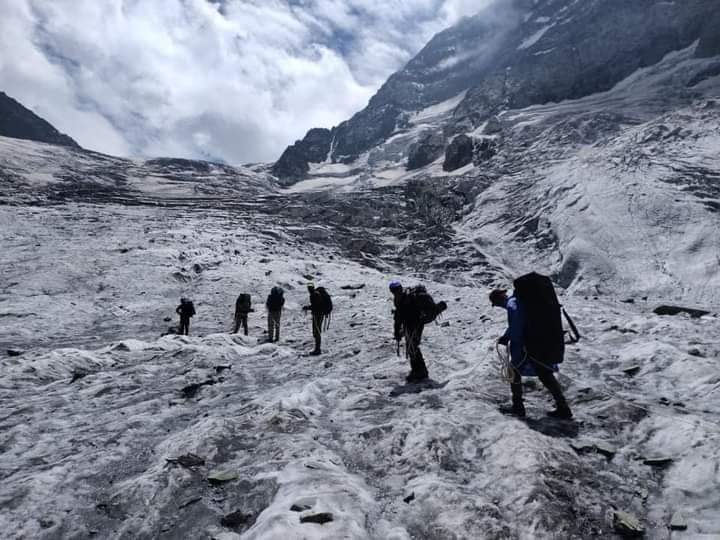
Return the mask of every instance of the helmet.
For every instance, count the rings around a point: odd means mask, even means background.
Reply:
[[[506,297],[507,289],[493,289],[489,294],[489,300],[493,306],[499,306],[504,305],[504,301]]]
[[[390,291],[392,291],[403,288],[402,287],[402,285],[400,281],[398,280],[393,280],[389,283],[389,287]]]

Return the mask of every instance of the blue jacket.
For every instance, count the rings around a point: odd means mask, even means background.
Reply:
[[[511,341],[509,346],[512,365],[524,376],[535,376],[537,375],[531,361],[526,358],[524,347],[524,338],[527,321],[527,317],[524,308],[514,295],[507,300],[506,308],[508,315],[508,327],[504,335]],[[551,365],[553,371],[557,371],[557,365]]]

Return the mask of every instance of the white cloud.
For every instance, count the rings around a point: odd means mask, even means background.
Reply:
[[[120,155],[166,155],[223,159],[232,163],[275,160],[287,145],[313,127],[335,125],[363,107],[384,80],[400,67],[438,31],[479,10],[488,0],[103,0],[0,0],[0,87],[88,148]]]

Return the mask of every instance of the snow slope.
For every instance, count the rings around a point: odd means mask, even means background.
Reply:
[[[547,421],[548,395],[534,385],[527,390],[529,421],[523,422],[500,415],[496,409],[509,393],[497,375],[493,339],[504,330],[504,313],[490,310],[484,287],[424,281],[432,293],[451,304],[441,324],[427,327],[423,345],[432,378],[448,385],[416,393],[403,385],[408,361],[397,357],[391,337],[391,302],[385,286],[392,276],[413,284],[416,278],[377,271],[344,258],[339,250],[296,239],[262,220],[237,222],[221,211],[199,217],[190,209],[67,204],[57,207],[1,207],[15,238],[39,238],[38,259],[26,260],[27,251],[6,236],[2,241],[12,269],[40,268],[38,274],[15,275],[2,297],[3,325],[0,341],[24,352],[2,360],[0,374],[2,477],[0,525],[8,538],[408,538],[609,538],[613,508],[638,515],[651,538],[665,538],[672,513],[684,511],[693,537],[720,535],[717,469],[720,462],[716,363],[720,350],[718,318],[659,317],[650,313],[653,303],[619,303],[618,298],[569,296],[563,300],[579,324],[585,340],[569,351],[561,379],[578,420],[573,423]],[[311,346],[309,322],[301,310],[308,278],[329,287],[336,307],[320,358],[304,356]],[[264,344],[262,297],[276,283],[288,289],[280,344]],[[159,336],[181,293],[193,297],[198,311],[189,337]],[[251,291],[256,306],[248,337],[228,335],[234,297],[243,290]],[[189,468],[167,461],[191,452],[203,458],[205,464]],[[186,283],[170,278],[173,270],[202,266]],[[211,486],[207,477],[218,470],[232,473],[229,482]],[[653,456],[673,459],[664,470],[642,463]],[[120,252],[118,246],[135,246],[140,239],[147,248],[143,253]],[[222,517],[240,511],[236,525],[222,525]],[[326,513],[333,519],[323,524],[302,521]],[[105,244],[88,234],[108,231]],[[611,446],[611,459],[593,449]]]

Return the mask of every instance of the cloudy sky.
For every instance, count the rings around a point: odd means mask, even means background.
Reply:
[[[489,0],[0,0],[0,88],[86,147],[115,155],[203,157],[237,163],[275,160],[284,148],[312,127],[331,127],[358,111],[391,73],[403,66],[435,33],[482,8]]]

